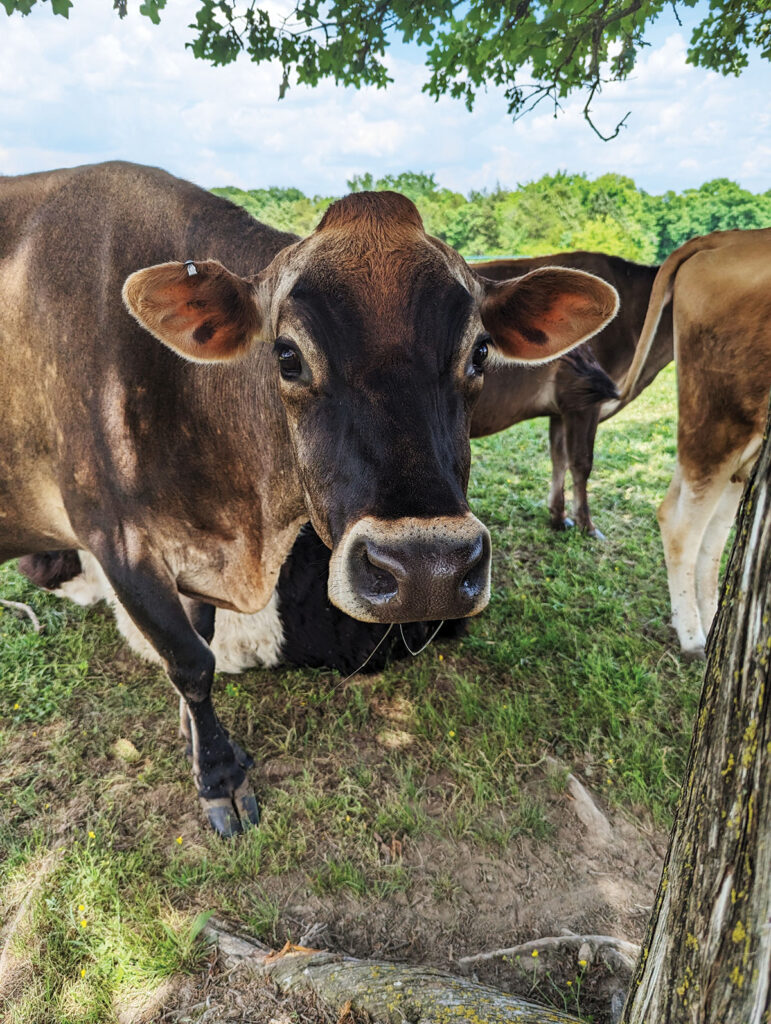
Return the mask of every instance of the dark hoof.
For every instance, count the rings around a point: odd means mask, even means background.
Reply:
[[[561,519],[551,519],[550,524],[552,529],[558,532],[561,532],[572,529],[575,525],[575,521],[568,516],[565,516]]]
[[[260,811],[258,802],[246,781],[235,791],[233,798],[233,803],[238,813],[241,823],[243,827],[258,826],[260,819]]]
[[[242,827],[238,816],[229,798],[211,800],[201,799],[201,803],[210,826],[221,838],[229,838],[242,832]]]
[[[234,740],[230,739],[230,743],[237,761],[240,766],[247,770],[254,766],[255,763],[253,758],[246,752]]]
[[[259,804],[246,780],[235,791],[232,798],[226,797],[210,799],[201,798],[201,804],[210,826],[221,838],[229,838],[259,824],[260,818]]]

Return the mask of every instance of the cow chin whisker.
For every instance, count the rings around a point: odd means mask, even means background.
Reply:
[[[399,627],[402,640],[407,650],[411,656],[415,657],[423,652],[432,642],[444,624],[444,620],[443,619],[425,642],[418,650],[414,651],[409,647],[404,634],[403,626],[400,622]]]

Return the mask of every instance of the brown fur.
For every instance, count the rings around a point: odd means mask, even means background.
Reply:
[[[490,368],[472,418],[472,436],[486,436],[524,420],[545,415],[550,417],[550,443],[553,469],[549,508],[553,528],[562,529],[572,521],[565,514],[564,480],[569,466],[573,479],[575,523],[590,534],[597,535],[588,505],[587,484],[592,467],[595,435],[599,421],[617,412],[625,403],[613,403],[614,385],[622,382],[634,358],[657,269],[599,253],[578,251],[532,258],[498,260],[475,264],[475,272],[496,282],[507,281],[544,267],[557,266],[586,271],[609,282],[617,291],[621,300],[618,314],[587,343],[574,350],[575,358],[563,358],[551,363],[526,367],[500,362]],[[673,358],[671,312],[667,306],[650,350],[642,363],[636,385],[625,401],[640,393]]]
[[[524,277],[502,283],[489,289],[482,305],[482,320],[508,358],[548,360],[565,348],[568,334],[574,336],[577,329],[587,339],[612,320],[618,310],[618,296],[604,287],[597,278],[587,274],[547,267],[536,269]]]
[[[128,278],[123,289],[124,301],[131,312],[160,340],[187,358],[196,361],[215,361],[234,358],[245,353],[258,336],[261,328],[261,318],[254,303],[250,284],[228,271],[217,261],[209,260],[191,264],[191,274],[185,264],[169,263],[137,271]]]
[[[666,260],[657,276],[640,342],[640,353],[629,372],[624,394],[634,389],[636,372],[646,356],[665,306],[672,301],[678,379],[678,450],[676,471],[659,513],[675,626],[684,651],[701,654],[716,609],[719,562],[744,482],[758,453],[766,419],[771,383],[771,229],[719,232],[689,241]]]
[[[482,329],[478,305],[486,287],[457,255],[425,235],[413,204],[395,194],[355,196],[336,205],[313,236],[300,242],[255,222],[222,200],[157,170],[119,163],[0,180],[0,392],[6,397],[4,443],[0,448],[0,557],[78,547],[95,555],[123,607],[163,661],[184,702],[193,745],[194,777],[215,829],[229,833],[235,816],[254,823],[257,805],[245,784],[244,760],[218,722],[211,703],[213,604],[253,613],[266,606],[299,529],[308,518],[339,556],[330,563],[330,592],[341,609],[381,622],[462,617],[482,610],[489,594],[489,539],[466,505],[470,413],[482,381],[472,359]],[[599,309],[595,320],[560,326],[563,348],[572,348],[607,319]],[[278,355],[290,344],[302,372],[282,379]],[[180,601],[180,594],[207,602],[192,623]],[[427,527],[431,543],[416,542],[407,526],[417,519]],[[377,536],[379,522],[389,523],[388,538]],[[194,260],[198,273],[190,275],[185,260]],[[333,586],[336,565],[344,585]],[[454,535],[463,521],[463,544]]]
[[[423,233],[423,223],[416,206],[403,195],[390,191],[382,191],[377,193],[367,192],[353,193],[331,204],[323,216],[317,228],[316,233],[341,229],[347,230],[354,229],[359,236],[371,240],[382,236],[384,228],[392,229],[395,227],[401,234],[408,234],[411,228]]]

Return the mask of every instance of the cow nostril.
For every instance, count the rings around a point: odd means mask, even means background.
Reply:
[[[371,595],[383,598],[389,598],[395,595],[398,589],[397,583],[393,575],[386,570],[373,565],[370,563],[368,568],[369,588]]]
[[[362,595],[375,604],[385,603],[393,599],[398,593],[398,583],[393,573],[383,564],[374,552],[365,544],[360,553],[359,563],[360,575],[359,584]]]
[[[475,600],[480,595],[484,589],[486,581],[486,573],[483,566],[477,565],[465,576],[461,583],[460,589],[463,596],[471,600]]]
[[[471,566],[462,578],[459,589],[463,597],[469,600],[475,600],[486,590],[489,568],[489,541],[486,535],[480,534],[470,556]]]

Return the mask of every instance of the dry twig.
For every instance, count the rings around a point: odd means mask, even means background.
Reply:
[[[21,616],[25,616],[30,619],[36,633],[41,633],[43,628],[37,616],[32,608],[28,605],[24,603],[4,599],[0,599],[0,605],[9,609],[17,613]]]

